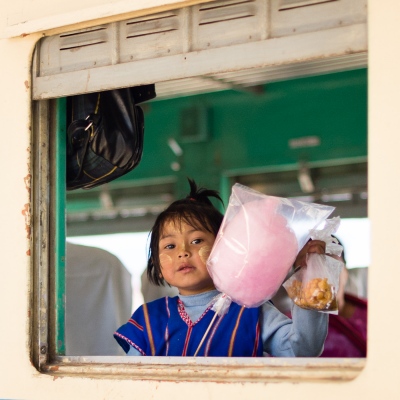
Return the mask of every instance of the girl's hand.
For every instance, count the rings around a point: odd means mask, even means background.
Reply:
[[[326,243],[324,241],[316,240],[309,240],[306,244],[297,255],[294,265],[296,267],[300,266],[303,267],[307,265],[307,254],[310,253],[325,254]]]

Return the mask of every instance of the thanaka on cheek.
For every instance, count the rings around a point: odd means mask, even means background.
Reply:
[[[211,252],[211,246],[204,246],[199,249],[199,256],[201,260],[205,265]]]
[[[170,267],[172,264],[172,259],[169,255],[162,253],[159,255],[159,259],[161,267],[162,268]]]

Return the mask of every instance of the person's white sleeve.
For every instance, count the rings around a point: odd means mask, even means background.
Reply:
[[[271,356],[278,357],[318,357],[322,352],[328,329],[328,314],[310,310],[306,310],[294,305],[292,309],[292,319],[283,314],[270,302],[266,302],[261,307],[261,331],[264,351]]]
[[[130,348],[128,352],[125,354],[128,356],[142,356],[142,354],[132,346],[130,346]]]

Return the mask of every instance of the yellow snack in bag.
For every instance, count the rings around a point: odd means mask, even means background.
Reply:
[[[304,284],[298,280],[293,280],[292,284],[287,289],[289,295],[297,305],[303,308],[318,310],[337,310],[337,305],[335,293],[333,286],[329,283],[327,278],[314,278]]]

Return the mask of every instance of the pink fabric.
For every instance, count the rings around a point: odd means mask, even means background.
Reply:
[[[288,226],[285,218],[276,211],[280,203],[279,198],[273,197],[268,198],[243,204],[239,212],[228,222],[223,226],[218,235],[208,262],[209,272],[218,290],[227,294],[237,303],[249,307],[255,307],[270,299],[276,292],[284,280],[297,255],[298,247],[296,236]]]
[[[367,327],[367,301],[365,300],[346,293],[345,296],[346,303],[352,304],[355,308],[354,314],[349,318],[345,318],[339,315],[330,315],[328,333],[325,343],[323,352],[320,357],[330,357],[334,358],[341,357],[366,357]]]

